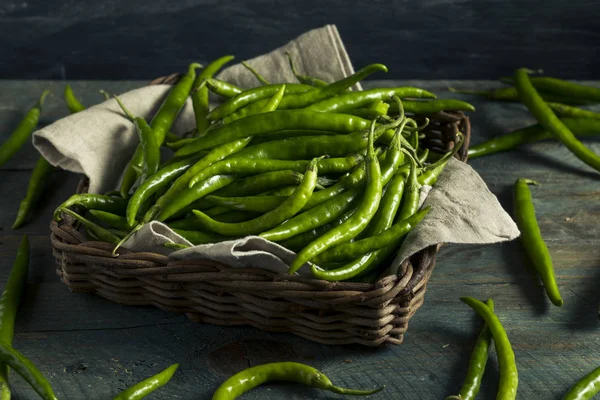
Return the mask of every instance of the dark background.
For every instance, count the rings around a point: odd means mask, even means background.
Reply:
[[[336,24],[356,68],[375,61],[383,63],[391,69],[385,78],[410,79],[491,79],[511,73],[515,67],[545,68],[546,73],[566,78],[600,79],[600,8],[597,0],[392,0],[384,1],[318,0],[277,2],[272,0],[28,0],[0,0],[0,79],[148,79],[184,69],[190,61],[206,62],[226,53],[236,55],[238,59],[250,58],[282,45],[307,30],[329,23]]]

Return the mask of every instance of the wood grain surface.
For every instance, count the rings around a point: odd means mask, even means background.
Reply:
[[[48,235],[52,209],[74,192],[78,177],[66,172],[57,173],[31,221],[17,232],[9,229],[22,196],[37,155],[30,144],[0,170],[0,283],[4,286],[22,233],[30,234],[32,253],[30,272],[24,300],[18,316],[14,346],[31,359],[49,379],[60,399],[108,399],[124,388],[177,362],[182,364],[171,382],[148,399],[209,399],[218,385],[228,376],[248,366],[277,361],[299,361],[321,368],[337,385],[364,388],[386,385],[386,390],[372,399],[440,399],[459,390],[481,321],[457,297],[495,298],[497,314],[504,324],[515,351],[520,378],[518,399],[558,399],[582,376],[600,364],[600,343],[598,309],[600,294],[600,174],[588,168],[557,143],[550,141],[523,147],[517,151],[476,159],[470,163],[480,174],[508,212],[512,212],[512,185],[518,176],[539,180],[543,186],[531,188],[540,226],[552,254],[565,303],[561,309],[550,305],[537,278],[532,274],[518,241],[488,246],[443,245],[422,308],[414,315],[402,345],[375,349],[352,346],[333,347],[316,344],[290,335],[265,333],[253,328],[223,327],[195,324],[181,316],[146,307],[123,307],[92,295],[71,293],[57,278]],[[368,81],[365,87],[407,84],[421,86],[442,96],[471,100],[478,109],[473,115],[473,144],[533,122],[522,105],[488,102],[447,92],[447,86],[485,88],[492,84],[485,81]],[[42,115],[45,124],[68,114],[62,99],[63,81],[0,81],[0,142],[5,138],[46,86],[54,90]],[[244,400],[288,399],[292,400],[345,398],[292,384],[270,384],[243,395]],[[70,81],[83,103],[89,106],[102,100],[99,88],[117,94],[142,85],[146,81]],[[498,363],[493,350],[479,399],[494,399],[498,380]],[[15,399],[34,399],[37,395],[13,372],[10,377]],[[600,141],[592,139],[585,141],[600,154]]]
[[[191,61],[207,62],[224,54],[234,54],[241,59],[270,51],[308,30],[328,24],[336,24],[354,65],[360,67],[373,62],[382,62],[390,68],[388,79],[438,79],[442,77],[458,79],[494,79],[517,67],[546,68],[548,73],[570,78],[600,79],[600,29],[597,0],[564,1],[560,0],[376,0],[367,2],[354,0],[306,0],[300,1],[238,0],[152,0],[2,0],[0,8],[0,78],[10,79],[148,79],[178,70]]]

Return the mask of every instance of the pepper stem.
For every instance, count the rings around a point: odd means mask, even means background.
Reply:
[[[268,85],[271,83],[267,80],[260,74],[250,65],[245,61],[242,61],[242,65],[251,73],[255,76],[258,81],[263,85]]]
[[[46,98],[51,92],[49,89],[45,89],[47,90],[44,90],[39,99],[35,107],[41,109],[44,103]]]
[[[132,121],[134,121],[136,117],[132,114],[130,110],[128,110],[116,94],[114,97],[120,107],[127,117]]]

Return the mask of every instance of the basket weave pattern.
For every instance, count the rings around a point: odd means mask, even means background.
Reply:
[[[129,305],[151,305],[166,311],[185,314],[192,321],[226,326],[249,325],[265,331],[291,333],[319,343],[334,345],[357,343],[368,346],[376,346],[386,343],[398,344],[402,342],[409,320],[423,303],[427,284],[435,265],[436,254],[441,244],[426,248],[401,264],[397,275],[383,277],[375,283],[331,282],[283,273],[279,274],[260,268],[235,268],[209,260],[184,260],[172,261],[166,256],[154,253],[131,252],[120,248],[118,257],[112,257],[113,244],[88,240],[69,216],[63,215],[62,222],[51,222],[51,239],[58,277],[73,291],[93,293],[120,304]],[[444,112],[429,116],[432,122],[427,129],[424,144],[432,150],[446,151],[454,146],[458,130],[465,135],[465,142],[457,157],[465,162],[470,130],[468,118],[459,112]],[[176,74],[152,83],[171,83],[178,78]],[[79,193],[87,191],[87,183],[84,178],[77,189]]]

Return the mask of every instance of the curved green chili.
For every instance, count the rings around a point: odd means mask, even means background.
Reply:
[[[514,196],[515,218],[518,226],[521,232],[521,241],[526,252],[535,269],[540,276],[546,290],[547,295],[554,305],[561,307],[563,302],[556,280],[554,270],[550,253],[542,237],[536,218],[530,190],[528,184],[538,185],[538,183],[528,179],[520,178],[515,182],[514,191]]]
[[[326,81],[316,78],[304,75],[299,74],[296,69],[292,58],[290,53],[286,51],[285,54],[288,59],[288,62],[291,70],[294,75],[301,83],[316,87],[323,87],[329,85]]]
[[[15,230],[21,227],[24,223],[28,213],[38,201],[42,194],[47,180],[50,175],[55,169],[51,164],[47,162],[45,158],[40,157],[37,162],[32,172],[25,197],[21,202],[17,214],[17,216],[11,228]]]
[[[465,380],[457,396],[450,396],[445,399],[447,400],[474,400],[479,392],[482,379],[488,359],[489,350],[492,340],[492,335],[488,326],[485,323],[477,339],[473,350],[471,356]],[[494,304],[492,299],[488,298],[486,302],[487,307],[493,312],[494,310]]]
[[[430,207],[426,207],[407,218],[378,233],[373,236],[353,242],[349,242],[343,243],[320,254],[312,259],[312,262],[319,265],[323,263],[340,262],[353,259],[361,256],[381,249],[394,242],[412,230],[415,226],[419,224],[429,211]],[[313,264],[312,271],[314,276],[323,279],[329,280],[337,275],[335,270],[325,271],[317,269]]]
[[[386,100],[390,99],[394,96],[403,97],[428,98],[435,98],[435,95],[422,89],[413,87],[399,87],[395,88],[379,88],[355,92],[350,92],[343,94],[317,102],[305,108],[306,110],[320,112],[340,113],[368,105],[373,102],[379,100]]]
[[[143,222],[148,222],[151,220],[164,221],[188,205],[205,196],[234,182],[238,177],[231,175],[217,175],[209,178],[191,188],[181,191],[176,197],[176,199],[164,205],[164,207],[157,207],[157,205],[152,206],[143,218]]]
[[[436,162],[425,167],[421,175],[419,175],[417,180],[420,185],[426,185],[433,186],[437,181],[440,175],[450,159],[454,157],[454,156],[462,146],[464,142],[464,137],[462,133],[458,132],[459,140],[455,144],[452,150],[444,155],[443,157],[436,161]]]
[[[128,223],[126,217],[104,211],[91,209],[93,210],[87,210],[92,216],[102,223],[107,225],[111,228],[116,229],[127,232],[134,228],[138,223],[138,221],[135,221],[131,224]]]
[[[30,248],[27,235],[24,235],[19,246],[15,260],[7,282],[3,292],[0,298],[0,341],[1,341],[11,346],[14,333],[14,324],[19,305],[28,275],[30,255]],[[11,399],[11,393],[8,381],[9,367],[3,363],[0,366],[0,399],[7,400]]]
[[[242,65],[258,80],[261,85],[268,85],[271,83],[266,79],[255,69],[246,61],[242,61]]]
[[[463,101],[451,99],[436,99],[434,100],[428,100],[424,101],[414,100],[402,100],[402,105],[406,113],[419,114],[432,114],[443,111],[475,111],[475,107],[469,103]],[[388,115],[395,115],[399,112],[398,107],[395,103],[391,103],[388,111]]]
[[[346,133],[356,132],[368,128],[369,121],[352,115],[329,113],[320,113],[301,110],[282,110],[261,114],[257,114],[226,124],[214,129],[207,135],[192,142],[177,150],[174,156],[182,156],[189,155],[201,150],[209,149],[218,145],[248,136],[255,136],[285,130],[313,130]]]
[[[492,334],[497,355],[500,370],[499,385],[497,397],[498,400],[512,400],[516,398],[518,383],[518,373],[515,360],[515,356],[507,335],[500,321],[491,309],[482,302],[476,299],[469,297],[461,297],[460,300],[475,310],[480,317],[484,319]]]
[[[571,106],[564,104],[553,102],[546,102],[549,108],[553,110],[555,114],[562,117],[583,118],[600,119],[600,113],[598,112],[591,111],[576,107]]]
[[[323,191],[326,195],[320,196],[321,191],[314,194],[305,207],[305,211],[277,227],[260,234],[265,239],[273,241],[281,241],[302,233],[309,231],[333,221],[352,208],[358,200],[361,193],[364,189],[363,181],[367,175],[366,171],[361,168],[357,167],[352,173],[331,187]],[[403,159],[403,155],[398,137],[402,134],[399,128],[397,134],[392,141],[392,145],[382,165],[381,185],[385,186],[399,167]],[[318,197],[317,201],[311,205],[311,201]]]
[[[188,189],[188,184],[193,177],[213,163],[239,151],[248,145],[253,138],[248,137],[218,146],[213,149],[205,156],[199,160],[174,181],[170,188],[158,199],[156,201],[154,207],[159,208],[163,208],[176,200],[180,192]]]
[[[197,75],[193,86],[198,89],[192,91],[192,101],[196,123],[196,134],[201,136],[210,125],[210,121],[206,117],[209,112],[209,95],[207,85],[202,85],[202,82],[213,77],[223,66],[233,60],[235,56],[229,55],[218,58],[218,59],[209,64]]]
[[[157,389],[163,386],[170,381],[171,378],[179,366],[179,364],[173,364],[166,369],[153,376],[150,377],[132,386],[118,394],[113,400],[138,400],[143,398]]]
[[[329,379],[321,372],[314,368],[307,365],[294,362],[280,362],[276,363],[264,364],[248,368],[230,377],[219,386],[213,395],[212,400],[233,400],[248,391],[264,383],[272,381],[288,381],[295,382],[319,389],[326,390],[339,394],[354,395],[368,395],[376,393],[384,389],[384,386],[373,390],[358,390],[341,388],[333,385]]]
[[[537,89],[563,96],[595,102],[600,102],[600,88],[576,83],[550,77],[532,77],[530,79],[533,86]]]
[[[337,245],[353,238],[366,228],[372,218],[375,214],[378,208],[382,193],[382,176],[379,161],[375,155],[374,144],[374,130],[375,124],[373,121],[368,139],[367,164],[367,176],[365,188],[359,209],[346,221],[341,225],[328,232],[321,237],[310,244],[300,251],[290,266],[288,273],[294,273],[307,262],[326,250]]]
[[[551,132],[554,138],[560,141],[576,156],[585,163],[597,170],[600,171],[600,157],[579,141],[573,134],[556,116],[540,96],[532,85],[528,74],[529,70],[522,68],[515,71],[515,83],[521,99],[532,114],[544,128]]]
[[[527,127],[518,129],[509,133],[495,137],[485,142],[469,147],[468,154],[470,159],[513,149],[523,144],[532,143],[543,140],[553,138],[552,134],[539,124],[535,124]],[[600,120],[589,119],[561,118],[562,123],[574,134],[578,136],[593,136],[600,135]]]
[[[277,93],[281,86],[281,84],[273,84],[269,85],[263,86],[242,91],[241,93],[231,98],[211,111],[207,116],[208,120],[212,121],[226,117],[239,109],[252,103],[258,103],[259,100],[265,100],[264,103],[268,102],[266,99],[271,97]],[[300,93],[309,90],[315,90],[311,87],[306,85],[291,84],[287,84],[286,92],[289,94]],[[207,87],[212,88],[214,84],[213,80],[209,79],[207,82]],[[263,109],[264,105],[261,103],[259,109]]]
[[[211,84],[209,86],[208,81],[206,85],[211,92],[220,96],[224,97],[228,99],[236,96],[240,94],[243,90],[239,87],[225,81],[220,80],[213,78],[210,79]]]
[[[154,132],[156,143],[160,146],[163,144],[165,137],[184,105],[192,89],[196,76],[195,69],[203,67],[197,63],[193,63],[189,65],[187,73],[183,75],[170,91],[162,103],[159,109],[149,124]],[[143,159],[143,150],[139,145],[127,166],[121,184],[120,190],[122,197],[127,198],[131,188],[139,175],[138,170],[141,170]]]
[[[303,180],[303,174],[296,171],[288,170],[284,170],[280,171],[276,171],[255,175],[240,179],[232,186],[226,187],[214,192],[213,195],[225,197],[244,196],[255,195],[262,192],[287,185],[297,185]]]
[[[256,174],[280,170],[292,170],[300,172],[305,170],[310,162],[305,160],[284,160],[262,159],[252,159],[237,157],[232,157],[212,164],[189,181],[189,187],[213,175],[222,174]],[[348,157],[323,159],[318,162],[318,167],[320,174],[325,175],[345,172],[354,167],[364,158],[360,155],[355,154]]]
[[[231,224],[218,222],[210,218],[200,211],[196,210],[193,211],[196,216],[203,224],[205,228],[222,235],[233,236],[243,236],[255,234],[271,228],[285,221],[302,209],[312,194],[316,184],[318,175],[318,159],[314,159],[309,165],[304,175],[304,178],[294,193],[290,196],[278,207],[254,219],[244,222]]]
[[[66,213],[78,221],[84,226],[92,232],[97,237],[102,241],[110,243],[119,243],[122,239],[116,235],[112,232],[89,220],[69,209],[65,208],[60,211]]]
[[[29,110],[23,119],[16,128],[10,135],[6,141],[0,146],[0,166],[3,165],[12,158],[17,151],[23,146],[37,126],[43,105],[47,96],[50,94],[50,90],[45,90],[34,107]]]
[[[35,365],[22,354],[7,343],[0,341],[0,362],[7,365],[20,375],[40,396],[43,400],[58,400],[52,389],[51,385]]]
[[[363,132],[356,132],[354,133],[330,136],[331,135],[322,135],[297,137],[272,141],[263,143],[249,147],[238,153],[235,157],[255,158],[265,158],[287,160],[309,159],[323,155],[328,155],[331,157],[343,157],[349,154],[359,152],[365,149],[367,145],[367,135]],[[376,128],[374,136],[376,140],[390,130],[393,136],[394,130],[401,122],[397,121],[392,123],[380,126]]]
[[[60,213],[62,210],[72,206],[80,206],[88,209],[93,209],[105,211],[122,215],[124,215],[127,203],[123,198],[105,195],[84,193],[82,194],[77,194],[73,195],[55,209],[54,215],[54,219],[58,221],[60,220]]]
[[[280,105],[279,109],[297,109],[304,108],[319,101],[335,96],[339,93],[344,91],[374,72],[380,71],[387,72],[387,67],[381,64],[373,64],[364,68],[352,75],[330,84],[324,87],[317,88],[299,93],[290,94],[283,99]],[[247,115],[255,113],[257,109],[263,108],[265,101],[264,99],[256,102],[236,111],[235,119],[242,118]]]
[[[170,183],[175,179],[180,176],[194,164],[197,159],[198,158],[190,157],[174,163],[158,171],[154,174],[148,177],[136,190],[129,200],[127,205],[126,214],[127,220],[130,225],[134,225],[134,222],[137,217],[138,212],[143,203],[150,199],[153,194]]]
[[[593,398],[596,394],[600,392],[600,366],[589,373],[580,380],[576,385],[572,387],[569,391],[563,398],[563,400],[589,400]]]
[[[156,172],[160,163],[160,145],[157,141],[157,135],[144,118],[135,116],[130,112],[116,95],[114,97],[120,107],[126,116],[128,118],[133,122],[136,129],[143,155],[142,158],[141,182],[144,182],[148,177]]]
[[[71,86],[67,84],[64,91],[64,98],[68,108],[71,113],[76,113],[85,110],[86,108],[76,97],[73,92]]]
[[[461,90],[449,87],[450,91],[455,93],[479,95],[491,100],[521,102],[517,89],[514,87],[505,87],[496,89],[484,90]],[[573,105],[577,105],[588,104],[589,102],[585,100],[546,92],[539,92],[540,96],[546,101],[554,102]]]

